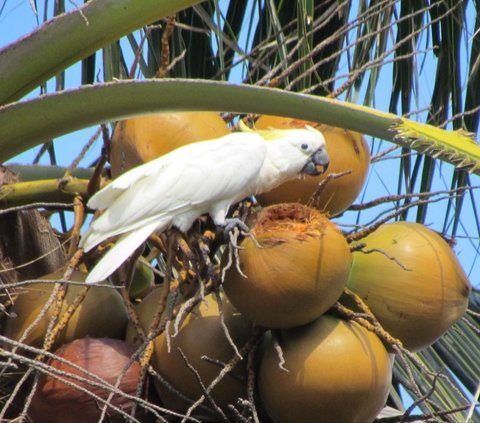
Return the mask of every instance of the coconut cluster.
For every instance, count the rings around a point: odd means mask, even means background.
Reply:
[[[107,421],[123,421],[131,413],[141,376],[140,358],[134,354],[141,345],[151,352],[149,376],[145,384],[151,388],[143,397],[176,415],[185,415],[202,395],[206,398],[191,414],[199,421],[217,421],[219,414],[231,419],[253,399],[263,421],[278,423],[372,423],[385,404],[390,389],[395,350],[373,332],[334,311],[340,303],[354,312],[364,312],[344,292],[347,287],[363,300],[386,332],[408,349],[415,352],[433,343],[465,313],[471,288],[468,279],[449,245],[437,234],[420,224],[400,222],[383,225],[361,240],[350,244],[332,219],[347,209],[363,188],[370,161],[368,145],[360,134],[311,122],[262,115],[255,124],[258,129],[315,126],[324,134],[332,165],[324,175],[288,182],[258,198],[259,204],[246,220],[251,234],[239,241],[237,261],[225,249],[216,269],[226,269],[219,293],[193,298],[179,296],[166,305],[164,285],[157,285],[151,266],[142,257],[137,260],[128,289],[139,322],[132,323],[121,294],[108,283],[92,287],[59,336],[46,363],[54,370],[40,377],[28,416],[34,423],[97,421],[105,408]],[[230,130],[218,114],[202,112],[149,115],[117,123],[112,140],[110,159],[114,176],[185,144],[223,136]],[[55,285],[40,281],[17,293],[3,330],[6,337],[41,349],[54,309],[43,312]],[[68,284],[60,315],[64,313],[82,289],[86,274],[77,270],[71,278],[79,284]],[[141,411],[135,416],[143,421],[155,421],[154,415]],[[41,279],[61,280],[62,271]],[[159,325],[166,330],[145,340]],[[247,357],[254,344],[256,353]]]
[[[465,311],[470,290],[468,280],[448,245],[440,237],[421,225],[405,223],[385,225],[361,241],[367,247],[353,253],[343,234],[330,219],[346,210],[363,189],[370,163],[369,147],[361,134],[312,122],[264,115],[255,122],[256,129],[314,126],[324,134],[331,161],[328,171],[323,175],[290,181],[256,198],[262,207],[247,220],[251,235],[243,240],[238,251],[239,266],[231,265],[225,273],[222,297],[222,313],[212,296],[208,296],[178,323],[175,332],[170,328],[156,339],[152,364],[162,377],[163,383],[155,382],[165,406],[184,414],[193,400],[199,397],[219,372],[218,363],[227,363],[235,354],[230,343],[232,338],[240,348],[246,342],[252,325],[270,329],[264,338],[256,360],[257,392],[262,408],[275,423],[332,422],[372,422],[385,403],[390,387],[394,356],[389,348],[373,333],[356,323],[342,319],[329,311],[339,301],[359,312],[342,293],[347,286],[366,302],[387,332],[413,351],[428,346],[446,331]],[[231,405],[238,405],[239,398],[245,398],[248,378],[245,362],[241,363],[209,393],[215,403],[228,415]],[[145,117],[149,138],[156,137],[162,155],[171,149],[158,129],[157,120],[170,131],[177,114]],[[141,302],[138,311],[143,327],[148,329],[159,293],[154,291]],[[125,137],[122,132],[130,124],[126,120],[114,137],[112,151],[131,145],[132,135]],[[150,141],[139,135],[135,140],[144,162],[158,156],[146,154]],[[219,123],[217,114],[204,114],[198,119],[189,118],[192,132],[200,120]],[[176,147],[196,140],[186,136],[177,140]],[[128,340],[135,343],[135,331],[130,326]],[[221,125],[211,137],[225,135]],[[230,260],[226,251],[221,264],[224,268]],[[207,419],[210,414],[204,409],[197,415]],[[427,272],[418,268],[430,262]],[[280,349],[284,362],[278,357]],[[369,253],[378,250],[386,253]]]
[[[313,422],[372,422],[384,405],[390,388],[393,358],[378,337],[357,323],[346,321],[330,313],[330,309],[339,299],[347,284],[352,262],[352,255],[347,241],[335,224],[319,211],[298,203],[281,203],[261,209],[251,220],[251,234],[257,242],[248,237],[241,243],[239,253],[240,268],[233,266],[228,269],[223,286],[227,297],[242,315],[256,324],[274,330],[264,341],[258,371],[258,391],[262,406],[275,423]],[[284,361],[281,365],[279,348]]]

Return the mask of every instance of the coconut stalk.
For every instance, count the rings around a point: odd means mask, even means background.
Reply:
[[[85,179],[78,179],[74,178],[68,180],[63,183],[58,179],[52,179],[32,181],[21,182],[0,186],[0,209],[9,208],[34,203],[60,203],[73,202],[74,195],[80,195],[83,197],[88,197],[88,188],[89,180]]]

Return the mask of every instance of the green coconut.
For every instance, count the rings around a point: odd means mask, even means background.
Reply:
[[[143,298],[154,288],[154,284],[155,278],[154,273],[151,267],[147,261],[141,257],[135,262],[135,268],[131,283],[129,287],[129,295],[132,300],[138,300]]]
[[[340,214],[352,204],[362,190],[368,173],[370,161],[369,147],[362,134],[340,128],[308,121],[277,116],[263,115],[255,123],[256,128],[260,129],[277,128],[281,129],[296,128],[303,128],[307,125],[313,126],[323,134],[326,142],[326,147],[330,157],[330,164],[328,170],[321,175],[302,179],[296,179],[288,181],[268,192],[258,196],[259,202],[264,206],[286,202],[296,202],[311,205],[330,216],[335,216]],[[339,174],[345,172],[351,172],[338,178],[329,180],[317,198],[312,198],[317,191],[320,184],[332,174]]]
[[[111,146],[110,159],[112,174],[115,177],[129,169],[152,160],[184,145],[204,140],[218,138],[229,133],[229,129],[224,121],[217,112],[180,112],[158,113],[139,116],[118,122],[113,133]]]

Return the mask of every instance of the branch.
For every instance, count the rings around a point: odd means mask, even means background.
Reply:
[[[11,104],[0,109],[0,161],[8,159],[30,148],[64,134],[96,124],[146,113],[176,111],[229,111],[239,113],[273,114],[314,121],[320,121],[326,124],[349,129],[393,142],[436,157],[480,174],[480,148],[467,133],[459,131],[448,131],[428,125],[414,122],[398,116],[355,104],[311,95],[294,93],[276,89],[247,85],[237,85],[216,81],[181,79],[163,79],[142,81],[116,81],[104,84],[98,84],[41,96],[35,99]]]

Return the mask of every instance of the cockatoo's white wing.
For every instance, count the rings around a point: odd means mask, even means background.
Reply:
[[[94,194],[88,201],[88,206],[93,209],[105,209],[116,199],[138,181],[153,174],[166,165],[162,156],[160,159],[156,159],[141,166],[134,168],[123,174],[111,182],[105,187]]]
[[[228,201],[232,203],[250,194],[250,185],[254,184],[265,158],[266,150],[265,143],[260,136],[253,134],[234,133],[218,139],[188,145],[156,160],[140,166],[124,174],[95,195],[89,203],[91,207],[99,205],[107,209],[91,226],[93,232],[105,233],[107,237],[117,235],[139,227],[153,219],[168,216],[173,217],[192,208],[202,208],[201,213],[207,212],[219,202]],[[85,245],[86,239],[82,245],[88,250]]]
[[[106,207],[105,212],[93,222],[90,228],[82,238],[80,245],[87,251],[111,236],[125,234],[122,238],[122,255],[128,257],[153,231],[166,229],[173,224],[186,231],[195,219],[204,213],[211,213],[216,223],[221,223],[230,205],[255,191],[255,182],[265,159],[266,149],[265,142],[261,136],[254,134],[233,133],[219,139],[188,145],[158,159],[127,172],[95,195],[89,203],[91,207]],[[117,268],[123,260],[117,260],[113,252],[108,256],[115,259],[109,272],[99,272],[107,275]],[[141,232],[142,236],[133,235],[134,230]],[[126,242],[130,238],[133,242]]]

